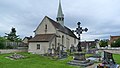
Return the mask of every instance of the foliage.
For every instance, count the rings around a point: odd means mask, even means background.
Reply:
[[[108,46],[108,40],[101,40],[99,44],[101,46],[99,47],[104,47]]]
[[[19,37],[19,35],[16,35],[16,29],[14,28],[12,28],[10,33],[4,33],[7,35],[5,37],[9,40],[13,42],[20,42],[21,40]]]
[[[91,56],[93,56],[93,54],[85,54],[86,59],[87,58]]]
[[[118,38],[118,39],[114,41],[111,45],[113,47],[120,47],[120,38]]]
[[[116,63],[119,64],[120,64],[120,54],[113,54],[113,57]]]
[[[7,49],[13,49],[14,47],[10,45],[5,47]]]
[[[96,46],[95,45],[91,45],[92,46],[89,48],[93,49],[91,48],[96,48]]]
[[[7,40],[3,37],[0,37],[0,49],[4,49],[5,47],[4,42]]]
[[[67,64],[68,61],[72,60],[72,57],[69,57],[63,60],[54,60],[50,59],[47,57],[42,56],[33,54],[25,53],[18,53],[25,56],[27,57],[27,58],[15,60],[11,60],[7,58],[4,57],[12,55],[10,54],[1,54],[0,59],[0,68],[79,68],[81,67],[72,66]]]

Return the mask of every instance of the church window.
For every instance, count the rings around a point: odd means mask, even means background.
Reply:
[[[47,25],[46,23],[45,28],[47,31]]]
[[[62,43],[64,46],[64,35],[62,35]]]
[[[40,44],[37,44],[37,49],[40,49]]]
[[[45,34],[47,31],[47,23],[45,26]]]

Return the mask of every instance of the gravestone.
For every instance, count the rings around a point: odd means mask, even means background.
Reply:
[[[60,59],[68,57],[67,56],[67,52],[64,51],[64,47],[65,48],[62,44],[59,46],[59,50],[58,57]]]
[[[74,45],[71,45],[70,49],[70,53],[72,53],[76,51]]]
[[[112,53],[111,53],[104,51],[102,54],[102,63],[99,64],[95,67],[98,68],[119,68],[119,65],[117,64],[116,63],[113,58],[113,57]]]

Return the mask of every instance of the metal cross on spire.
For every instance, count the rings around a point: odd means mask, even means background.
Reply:
[[[78,38],[79,42],[77,48],[78,46],[78,50],[76,51],[82,51],[80,44],[81,45],[80,39],[81,41],[81,35],[83,31],[87,32],[89,30],[87,28],[83,29],[81,26],[81,23],[79,22],[77,23],[78,27],[76,28],[77,29],[72,31],[77,33],[75,34],[78,34]]]

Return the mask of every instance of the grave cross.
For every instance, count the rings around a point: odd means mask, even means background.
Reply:
[[[87,28],[83,29],[81,26],[81,23],[79,22],[77,23],[78,27],[76,28],[77,29],[72,31],[77,33],[75,34],[78,34],[78,41],[79,39],[78,47],[78,51],[82,51],[80,50],[81,46],[80,48],[81,41],[80,43],[81,37],[80,36],[84,30],[86,32],[89,30]]]

